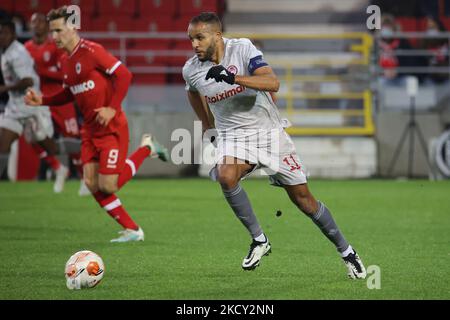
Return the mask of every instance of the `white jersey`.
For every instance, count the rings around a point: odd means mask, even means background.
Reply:
[[[5,85],[13,85],[24,78],[31,78],[33,81],[33,89],[39,93],[40,83],[39,77],[34,68],[34,61],[25,46],[15,39],[11,44],[1,55],[1,69],[4,79]],[[23,118],[28,117],[40,112],[48,112],[48,107],[45,107],[45,111],[41,108],[34,108],[26,106],[24,101],[25,91],[9,91],[9,99],[5,109],[5,115],[16,118]]]
[[[257,131],[269,131],[278,128],[283,128],[283,124],[276,106],[268,92],[251,89],[238,84],[230,85],[225,82],[217,83],[214,79],[204,80],[208,71],[215,64],[210,61],[202,62],[195,56],[187,61],[183,69],[183,76],[186,82],[186,90],[198,92],[207,102],[215,119],[215,125],[220,135],[230,137],[243,134],[247,135]],[[224,57],[219,64],[223,66],[229,71],[238,75],[249,76],[259,67],[267,65],[264,61],[261,52],[253,45],[249,39],[230,39],[224,38]]]

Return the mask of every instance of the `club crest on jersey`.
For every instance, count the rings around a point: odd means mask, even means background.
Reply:
[[[95,82],[92,80],[90,80],[83,83],[72,86],[70,88],[71,93],[74,95],[80,94],[94,89],[95,87]]]
[[[75,66],[76,73],[79,74],[81,73],[81,64],[78,62]]]
[[[45,62],[51,61],[50,60],[51,56],[49,51],[45,51],[43,55],[43,58]]]
[[[238,69],[235,65],[231,65],[227,67],[227,70],[231,73],[235,75],[238,73]]]

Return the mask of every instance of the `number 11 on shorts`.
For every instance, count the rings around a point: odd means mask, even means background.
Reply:
[[[290,171],[301,170],[301,164],[300,166],[294,157],[292,153],[291,155],[287,156],[288,157],[283,158],[283,162],[290,166]]]

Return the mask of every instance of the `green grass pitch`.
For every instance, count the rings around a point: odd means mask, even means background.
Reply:
[[[42,182],[22,183],[0,183],[0,299],[251,299],[450,299],[450,183],[421,181],[311,181],[310,187],[316,197],[326,203],[347,239],[358,251],[366,266],[377,265],[381,271],[380,289],[368,289],[366,281],[353,281],[346,278],[346,269],[334,248],[311,221],[293,206],[282,189],[269,186],[266,180],[251,180],[243,182],[260,221],[272,244],[272,254],[262,260],[260,267],[252,272],[244,272],[239,265],[247,253],[250,240],[246,231],[228,207],[217,184],[204,179],[153,179],[131,181],[118,195],[129,212],[144,229],[146,238],[143,243],[109,244],[120,228],[90,197],[82,198],[77,196],[78,181],[69,181],[63,194],[54,196],[51,183]],[[106,269],[102,283],[93,290],[70,291],[65,287],[64,264],[71,254],[84,249],[95,251],[104,259]],[[279,218],[275,215],[279,208],[283,213]]]

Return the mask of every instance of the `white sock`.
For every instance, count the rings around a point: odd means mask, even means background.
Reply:
[[[258,241],[259,242],[266,242],[267,240],[266,236],[265,236],[263,232],[262,234],[255,238],[254,240]]]
[[[349,254],[354,253],[353,249],[350,244],[347,249],[343,252],[339,253],[341,254],[341,257],[347,257]]]

